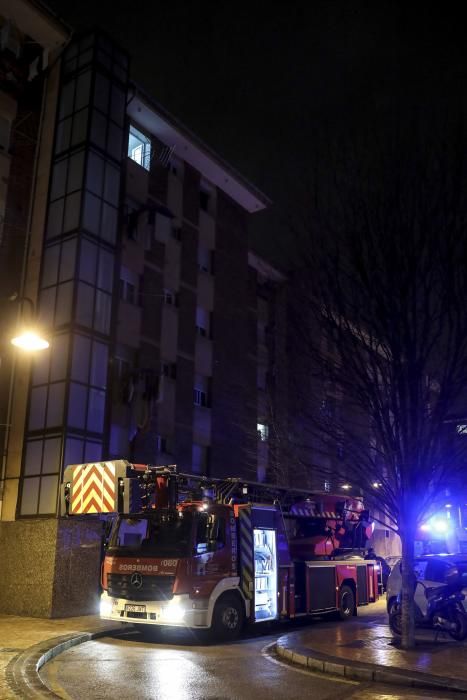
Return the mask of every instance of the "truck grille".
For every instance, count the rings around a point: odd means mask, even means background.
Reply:
[[[175,580],[175,576],[162,576],[142,575],[142,584],[140,588],[131,584],[132,574],[108,574],[107,577],[109,596],[131,600],[146,600],[161,601],[170,600],[173,596],[173,585]]]

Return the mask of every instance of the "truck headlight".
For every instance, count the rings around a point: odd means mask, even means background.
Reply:
[[[177,598],[173,598],[164,610],[164,619],[168,622],[177,623],[182,621],[185,613],[185,611],[180,602]]]
[[[107,598],[101,598],[100,605],[100,615],[104,617],[110,616],[112,614],[113,606],[113,602],[111,599]]]

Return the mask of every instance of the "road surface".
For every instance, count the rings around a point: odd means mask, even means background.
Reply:
[[[281,700],[301,700],[308,698],[315,700],[403,700],[411,700],[417,698],[447,698],[460,696],[419,692],[347,681],[314,673],[285,664],[274,656],[273,645],[277,636],[284,633],[283,627],[277,635],[261,636],[245,635],[240,641],[230,644],[214,645],[195,639],[187,632],[168,630],[158,634],[155,639],[148,639],[131,629],[121,636],[102,638],[70,649],[49,662],[41,670],[41,678],[55,693],[66,700],[102,700],[112,698],[123,700]]]

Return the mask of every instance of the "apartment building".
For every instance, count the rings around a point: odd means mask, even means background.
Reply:
[[[59,514],[61,472],[66,464],[116,458],[152,463],[174,463],[184,471],[221,477],[236,475],[255,480],[273,476],[278,453],[269,436],[275,414],[274,407],[285,388],[286,376],[279,330],[283,324],[285,281],[278,271],[249,251],[247,218],[269,205],[268,199],[129,78],[129,56],[106,35],[98,32],[78,37],[39,4],[21,0],[12,8],[0,0],[0,166],[3,172],[0,187],[0,278],[2,351],[0,403],[3,455],[0,479],[0,554],[6,563],[0,598],[6,611],[47,616],[69,615],[92,610],[98,579],[103,524],[97,520],[65,520]],[[34,322],[51,345],[33,357],[14,351],[8,342],[16,328]],[[35,551],[33,564],[26,553]]]
[[[128,104],[129,134],[126,165],[119,278],[119,294],[111,369],[108,454],[112,457],[127,455],[136,462],[176,463],[181,470],[220,477],[237,474],[256,479],[259,471],[249,458],[256,427],[256,371],[248,356],[250,345],[248,322],[248,253],[247,216],[265,207],[266,199],[139,89],[132,85]]]

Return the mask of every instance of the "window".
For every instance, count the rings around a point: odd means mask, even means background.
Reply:
[[[172,379],[176,379],[176,363],[162,362],[161,365],[161,376],[163,376]]]
[[[206,474],[208,470],[209,464],[209,448],[210,447],[194,443],[192,447],[192,472],[200,474]]]
[[[210,312],[205,309],[201,307],[197,307],[196,314],[196,331],[199,336],[207,338],[210,338]]]
[[[128,146],[128,157],[147,170],[150,170],[151,152],[151,143],[148,137],[141,132],[137,130],[134,126],[130,126]]]
[[[426,567],[424,574],[424,581],[432,581],[441,584],[446,583],[446,578],[450,570],[449,563],[434,560],[427,562]]]
[[[179,179],[183,179],[183,163],[184,162],[173,156],[171,156],[169,166],[170,173]]]
[[[167,451],[167,440],[166,438],[161,436],[162,435],[156,435],[155,438],[155,448],[157,452],[161,452],[166,453]]]
[[[202,512],[197,515],[196,540],[196,554],[203,554],[209,551],[215,551],[225,546],[225,519],[212,514]]]
[[[140,213],[140,205],[136,202],[128,198],[125,205],[124,210],[124,218],[126,225],[126,231],[128,238],[135,241],[138,240],[138,228]]]
[[[178,241],[179,243],[182,239],[182,230],[180,226],[172,226],[172,232],[171,230],[172,237],[173,239]]]
[[[208,191],[204,190],[200,190],[199,196],[200,208],[202,210],[206,212],[210,211],[209,210],[210,200],[210,194]]]
[[[135,299],[135,290],[134,285],[120,278],[119,289],[119,295],[121,300],[133,304]]]
[[[132,367],[133,363],[129,360],[121,357],[115,356],[112,361],[113,396],[113,401],[119,403],[129,404],[133,398],[134,392],[134,384],[132,376]]]
[[[257,427],[258,437],[260,440],[264,442],[268,440],[269,433],[269,429],[268,425],[259,423],[257,423]]]
[[[165,304],[173,306],[178,306],[178,294],[172,290],[168,289],[164,289],[163,294],[163,300]]]
[[[156,214],[154,210],[148,212],[148,231],[152,231],[154,239],[162,243],[167,243],[171,235],[171,217],[158,213]],[[150,248],[152,248],[152,244]]]
[[[122,266],[120,274],[121,275],[119,285],[119,295],[121,300],[131,304],[137,304],[138,300],[137,295],[138,275],[127,268],[123,267]]]
[[[125,359],[115,356],[113,359],[113,364],[114,376],[117,378],[124,379],[128,377],[130,373],[130,368],[131,366],[129,361]]]
[[[200,244],[198,248],[198,268],[201,272],[211,273],[213,268],[212,261],[212,251],[206,247]]]
[[[193,396],[194,398],[194,404],[197,406],[210,407],[210,378],[206,376],[200,375],[195,375],[194,390]]]
[[[193,393],[194,397],[194,405],[205,407],[207,406],[207,396],[206,392],[200,389],[195,388]]]

